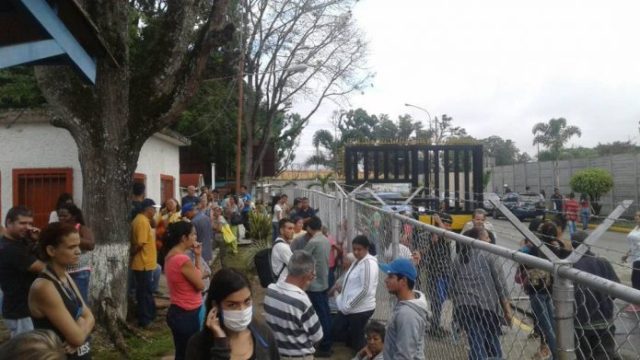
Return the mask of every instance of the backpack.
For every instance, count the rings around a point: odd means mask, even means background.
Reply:
[[[278,273],[274,275],[271,264],[271,259],[272,251],[273,247],[269,247],[261,250],[256,253],[254,257],[254,264],[262,287],[267,288],[271,284],[276,282],[286,267],[284,264]],[[280,242],[285,242],[281,239],[279,239],[274,242],[273,246]]]

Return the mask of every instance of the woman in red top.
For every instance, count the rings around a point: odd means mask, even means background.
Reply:
[[[571,192],[568,197],[564,204],[565,218],[569,227],[570,235],[573,235],[577,231],[576,226],[576,222],[578,217],[579,207],[579,203],[575,200],[575,196],[573,192]]]
[[[167,314],[167,323],[172,332],[175,349],[175,360],[185,359],[186,346],[190,337],[199,331],[200,327],[199,311],[202,304],[202,297],[201,293],[205,286],[202,277],[200,265],[201,246],[196,240],[197,236],[193,224],[184,221],[180,221],[169,225],[166,235],[165,247],[169,250],[165,258],[165,271],[171,304]],[[186,253],[191,248],[195,255],[195,265]]]

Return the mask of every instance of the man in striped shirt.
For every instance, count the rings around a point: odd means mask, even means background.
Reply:
[[[281,359],[313,360],[315,351],[314,344],[320,341],[323,337],[323,332],[319,319],[309,298],[305,291],[315,278],[315,262],[311,254],[303,250],[293,252],[287,267],[289,273],[285,280],[270,284],[267,289],[264,302],[265,318],[276,337]]]

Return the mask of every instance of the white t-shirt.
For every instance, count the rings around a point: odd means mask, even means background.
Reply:
[[[280,217],[279,217],[283,210],[281,205],[279,204],[275,204],[274,206],[272,222],[278,222],[280,219]]]
[[[412,253],[410,249],[405,245],[403,244],[399,244],[397,258],[413,259],[412,258]],[[383,255],[386,262],[392,261],[393,247],[391,243],[385,250]]]
[[[630,248],[630,254],[629,259],[631,262],[640,261],[640,226],[636,226],[628,235],[627,238]]]
[[[277,281],[284,279],[288,276],[288,271],[286,267],[292,255],[292,251],[289,244],[280,237],[276,239],[277,243],[272,247],[271,254],[271,264],[273,273],[277,276],[282,269],[282,272],[278,278]]]

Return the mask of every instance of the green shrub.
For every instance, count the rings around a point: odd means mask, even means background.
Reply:
[[[592,206],[596,215],[600,214],[601,206],[599,203],[601,197],[612,190],[614,184],[612,175],[606,170],[598,168],[588,168],[577,172],[571,177],[570,184],[573,191],[577,193],[583,193],[589,195]]]

